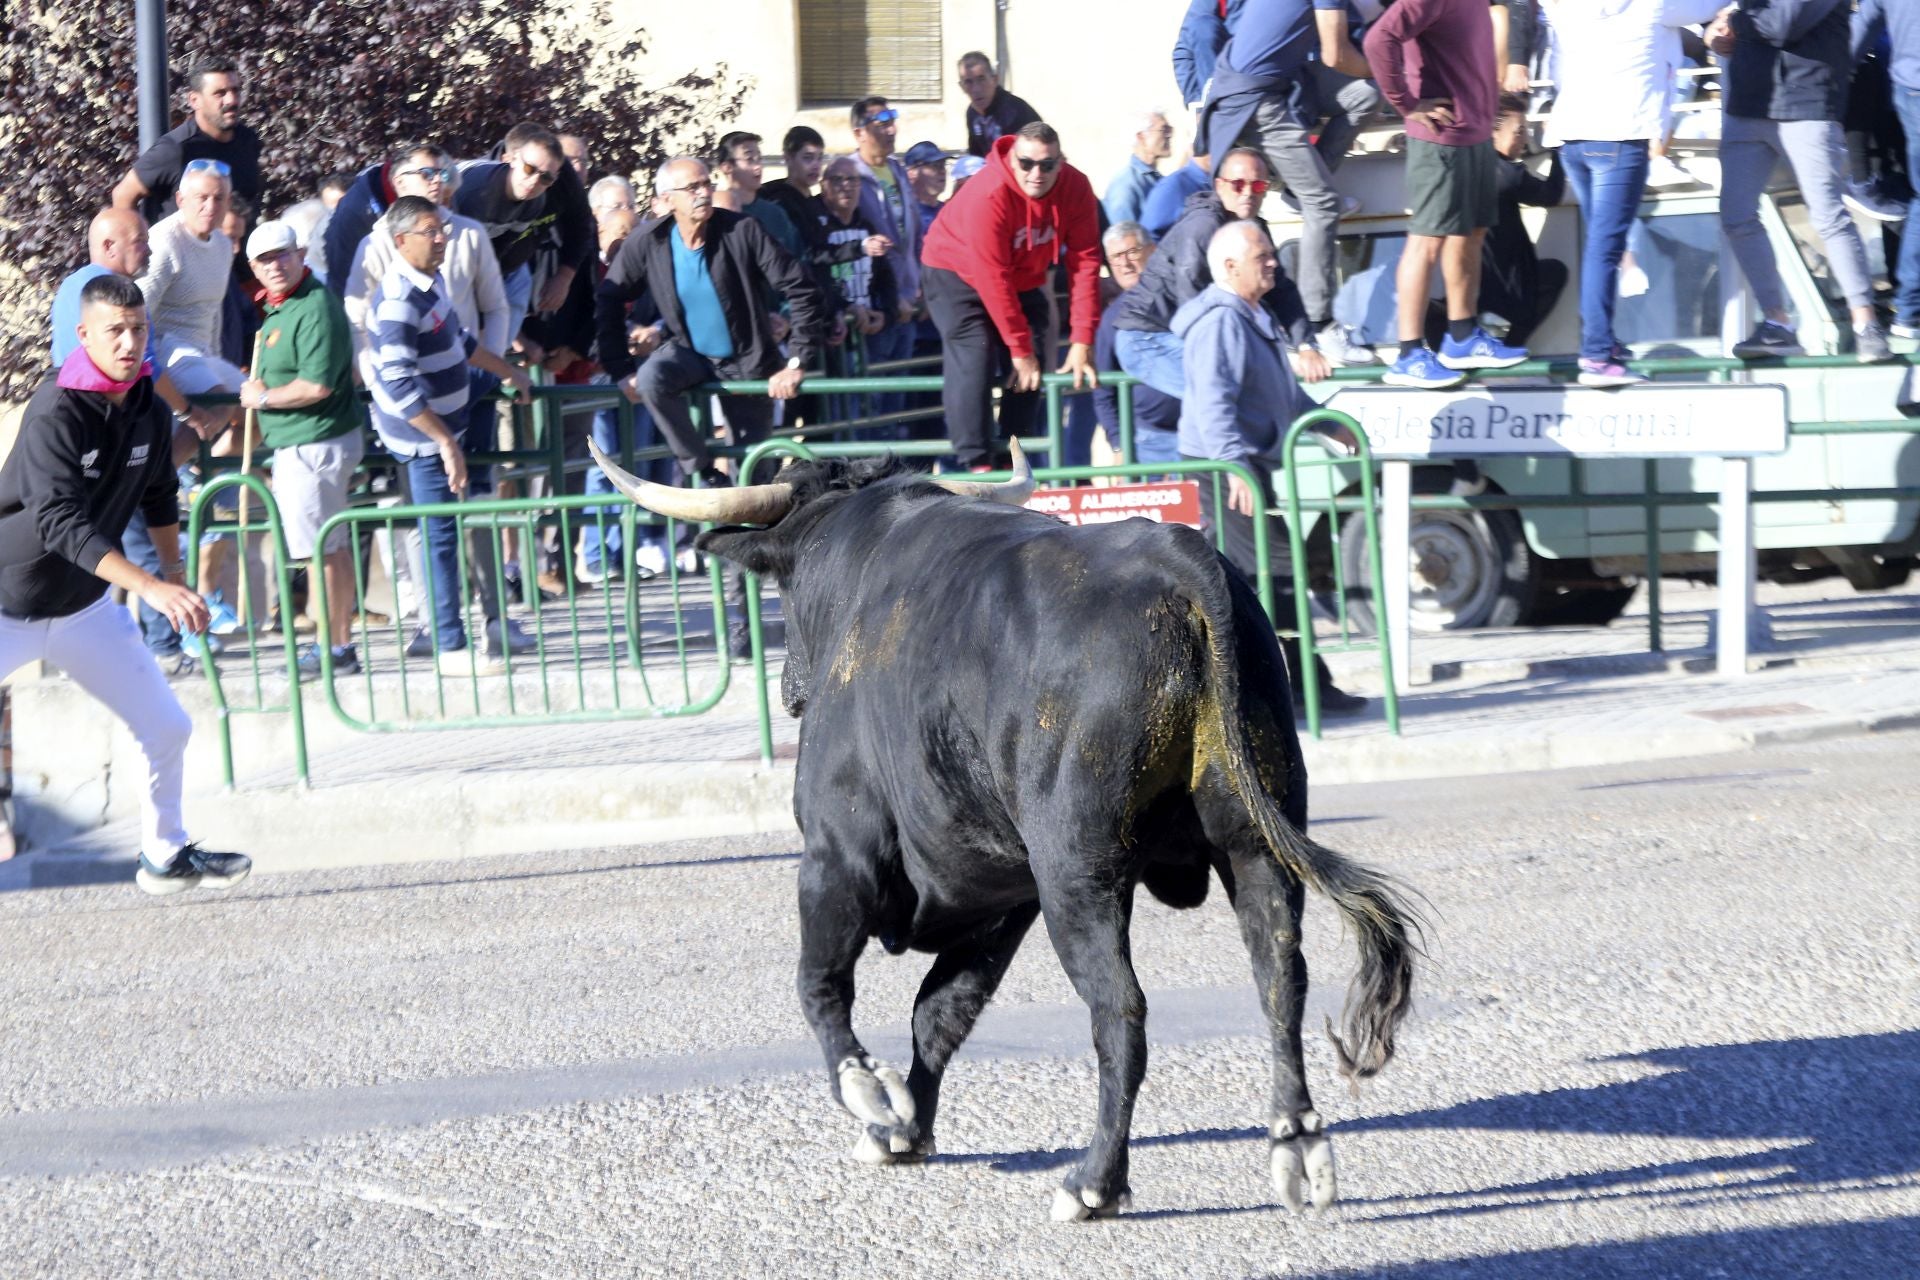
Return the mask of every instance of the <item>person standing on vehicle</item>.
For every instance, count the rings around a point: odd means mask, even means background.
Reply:
[[[1581,51],[1559,60],[1558,95],[1546,124],[1545,143],[1556,148],[1582,212],[1585,234],[1581,261],[1579,382],[1588,387],[1618,387],[1646,380],[1627,366],[1628,353],[1615,337],[1613,324],[1620,264],[1646,188],[1651,146],[1667,135],[1671,120],[1673,73],[1680,54],[1678,27],[1711,21],[1721,0],[1601,0],[1597,3],[1556,5],[1552,18],[1565,48]]]
[[[1778,160],[1785,159],[1792,170],[1836,281],[1849,306],[1857,356],[1864,364],[1888,360],[1894,355],[1873,306],[1872,278],[1862,237],[1842,201],[1848,170],[1843,124],[1851,67],[1850,37],[1851,5],[1842,0],[1770,0],[1767,4],[1723,8],[1706,32],[1710,49],[1727,58],[1720,157],[1722,166],[1721,219],[1724,235],[1764,315],[1750,336],[1731,347],[1734,357],[1745,359],[1803,355],[1758,203]]]
[[[186,833],[181,812],[184,754],[193,727],[126,611],[109,599],[108,587],[121,586],[187,634],[203,633],[210,619],[206,601],[186,586],[179,542],[178,483],[172,460],[173,423],[153,388],[145,300],[136,284],[116,273],[88,281],[80,293],[79,345],[34,394],[24,414],[17,443],[0,471],[0,679],[33,660],[51,662],[111,709],[132,731],[148,764],[136,884],[147,893],[163,896],[199,885],[224,889],[247,877],[252,863],[245,855],[201,850]],[[142,511],[161,562],[158,576],[140,569],[117,549],[134,511]]]

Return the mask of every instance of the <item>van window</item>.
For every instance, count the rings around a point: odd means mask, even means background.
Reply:
[[[1720,229],[1718,217],[1709,211],[1653,217],[1641,213],[1631,231],[1622,264],[1614,327],[1618,340],[1645,351],[1648,346],[1719,338],[1722,312],[1720,281]]]

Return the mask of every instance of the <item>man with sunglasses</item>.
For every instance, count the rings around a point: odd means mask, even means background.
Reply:
[[[453,209],[486,225],[508,292],[510,338],[517,338],[527,310],[550,311],[562,305],[576,275],[595,251],[597,237],[583,187],[573,172],[555,135],[541,126],[523,123],[511,130],[500,162],[480,161],[462,165]],[[550,238],[557,239],[557,261],[543,283],[537,303],[533,296],[535,257]]]
[[[958,83],[970,101],[965,116],[969,141],[968,154],[984,158],[990,157],[995,142],[1041,120],[1039,113],[1024,100],[1002,88],[992,61],[981,51],[969,51],[958,60]]]
[[[394,149],[386,160],[361,171],[335,206],[322,231],[324,281],[332,291],[343,298],[348,294],[350,270],[363,242],[372,234],[382,215],[401,193],[398,188],[403,172],[422,182],[438,182],[450,193],[455,175],[443,153],[429,143],[409,141]],[[433,196],[436,202],[444,202],[438,194]],[[426,194],[416,189],[412,194]]]
[[[175,193],[188,164],[197,160],[213,160],[224,166],[232,191],[256,203],[260,190],[260,137],[240,120],[241,91],[237,65],[229,59],[211,56],[194,65],[188,76],[189,119],[156,140],[138,159],[111,193],[114,207],[130,210],[138,208],[152,225],[176,210]]]
[[[1140,283],[1115,303],[1115,350],[1122,367],[1160,393],[1178,399],[1185,391],[1183,344],[1171,330],[1177,310],[1214,283],[1206,251],[1216,231],[1231,222],[1258,221],[1259,208],[1269,188],[1264,157],[1252,148],[1235,148],[1222,157],[1209,192],[1194,195],[1142,273]],[[1307,382],[1330,377],[1330,364],[1316,346],[1316,335],[1295,284],[1282,272],[1258,301],[1291,349],[1296,372]]]
[[[1049,124],[1035,123],[996,143],[983,171],[958,191],[929,231],[922,261],[928,309],[942,336],[944,376],[943,401],[954,454],[970,470],[990,470],[1000,453],[993,429],[991,390],[999,363],[1012,365],[1000,406],[999,432],[1001,437],[1030,434],[1038,408],[1042,369],[1050,356],[1052,313],[1047,286],[1053,267],[1064,255],[1069,275],[1070,348],[1059,372],[1073,374],[1075,388],[1097,385],[1092,347],[1099,317],[1098,276],[1101,260],[1097,201],[1085,175],[1064,162],[1058,135]]]

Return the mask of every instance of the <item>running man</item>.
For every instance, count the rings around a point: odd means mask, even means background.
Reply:
[[[149,652],[128,612],[108,598],[108,586],[124,587],[188,635],[204,632],[210,618],[205,600],[186,586],[179,537],[178,484],[171,459],[172,423],[154,391],[152,364],[145,359],[149,322],[143,295],[131,279],[108,273],[86,283],[80,294],[78,346],[34,395],[25,411],[16,445],[0,471],[0,679],[36,659],[58,666],[129,725],[149,765],[137,883],[149,894],[171,894],[199,885],[224,889],[247,877],[252,863],[246,855],[201,850],[185,833],[181,816],[184,753],[193,726]],[[134,565],[117,548],[135,509],[144,514],[161,566],[157,577]]]

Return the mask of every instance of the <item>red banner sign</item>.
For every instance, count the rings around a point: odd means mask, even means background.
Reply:
[[[1198,482],[1188,480],[1158,483],[1036,490],[1025,505],[1074,525],[1100,524],[1138,517],[1162,523],[1202,527]]]

